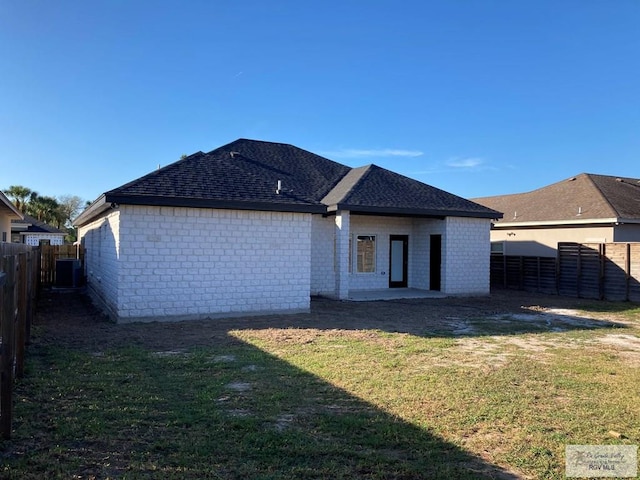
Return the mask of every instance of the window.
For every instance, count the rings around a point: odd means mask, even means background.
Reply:
[[[375,242],[376,238],[374,235],[360,235],[356,237],[357,242],[356,253],[356,273],[374,273],[376,268],[376,264],[375,260],[376,254]]]
[[[491,242],[491,254],[503,254],[504,252],[504,242],[500,241],[498,242]]]

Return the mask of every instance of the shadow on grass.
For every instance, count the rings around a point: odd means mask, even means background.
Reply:
[[[551,317],[542,315],[526,302],[495,305],[494,298],[348,303],[314,298],[311,314],[160,324],[114,325],[105,321],[82,295],[47,296],[41,301],[37,334],[29,349],[26,378],[17,386],[13,440],[2,443],[2,478],[212,478],[228,479],[237,478],[354,478],[389,479],[438,478],[509,479],[517,476],[479,458],[435,434],[407,422],[228,333],[234,330],[275,328],[373,330],[408,333],[423,337],[452,337],[545,332],[625,326],[617,323],[584,318],[561,310],[573,308],[576,304],[552,297],[552,307],[560,310]]]
[[[3,444],[3,478],[234,478],[294,479],[305,478],[346,478],[391,479],[437,478],[509,479],[517,477],[434,435],[387,413],[326,382],[240,340],[231,338],[223,345],[181,352],[171,350],[153,351],[139,347],[114,349],[93,354],[51,345],[34,346],[30,354],[28,375],[18,388],[14,439]]]

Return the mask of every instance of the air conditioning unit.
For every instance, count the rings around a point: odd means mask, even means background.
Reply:
[[[60,259],[56,260],[55,282],[54,283],[55,287],[62,288],[75,288],[81,286],[82,276],[82,268],[80,260],[68,258],[70,259]]]

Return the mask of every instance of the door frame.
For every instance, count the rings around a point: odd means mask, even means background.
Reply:
[[[440,291],[441,289],[442,244],[442,234],[432,234],[430,237],[430,257],[429,261],[430,267],[430,283],[429,290]]]
[[[409,235],[390,235],[389,248],[389,288],[408,288],[408,243]],[[393,263],[393,241],[401,241],[403,249],[402,256],[402,280],[398,281],[392,281]]]

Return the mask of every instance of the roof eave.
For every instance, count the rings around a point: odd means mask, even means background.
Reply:
[[[326,213],[326,206],[318,204],[296,204],[244,201],[203,199],[171,197],[155,196],[144,196],[118,195],[106,193],[105,198],[106,202],[110,204],[129,205],[165,206],[170,207],[203,208],[249,210],[287,212],[310,213]]]
[[[99,197],[73,220],[72,224],[77,227],[82,226],[88,223],[95,218],[102,214],[110,208],[111,208],[111,204],[107,203],[106,199],[105,194],[103,194]]]
[[[635,219],[611,217],[612,218],[594,218],[570,220],[537,221],[498,222],[494,224],[494,228],[505,228],[528,227],[564,226],[571,225],[575,226],[584,225],[611,225],[628,223],[633,224],[640,224],[640,219]]]
[[[21,220],[25,218],[23,215],[11,201],[0,191],[0,208],[3,204],[8,211],[10,212],[6,214],[10,219],[17,219]]]
[[[327,212],[335,212],[341,210],[347,210],[354,214],[360,214],[390,216],[404,216],[419,217],[442,218],[449,216],[452,217],[465,217],[494,219],[503,217],[501,213],[492,211],[484,212],[473,212],[458,210],[423,209],[419,208],[386,207],[374,206],[367,206],[343,204],[334,204],[327,207]]]
[[[49,232],[45,231],[37,232],[32,232],[26,231],[28,232],[19,232],[19,235],[23,236],[36,235],[58,236],[64,236],[67,235],[63,232]]]

